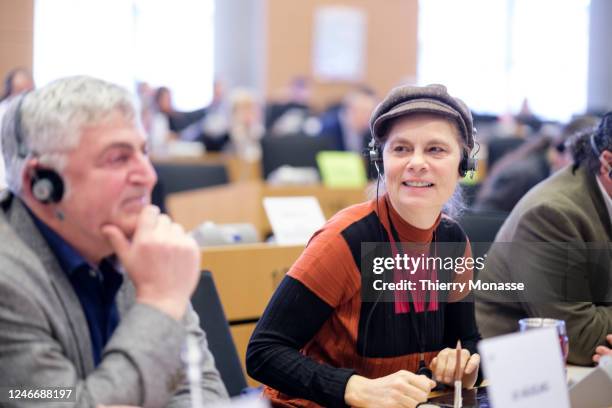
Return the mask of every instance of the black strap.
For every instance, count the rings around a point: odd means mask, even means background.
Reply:
[[[415,337],[420,354],[419,357],[419,371],[423,371],[426,370],[430,372],[426,367],[424,360],[425,344],[425,339],[422,338],[422,332],[418,330],[418,326],[416,319],[417,319],[415,302],[413,297],[411,291],[407,291],[408,298],[408,303],[410,308],[409,317],[412,327],[415,333]],[[387,213],[387,218],[398,253],[402,255],[404,254],[399,235],[391,219],[389,206],[387,201],[385,199],[385,205]],[[425,334],[428,324],[428,315],[430,303],[429,295],[430,291],[428,289],[425,293],[425,298],[423,314],[423,322],[420,326],[423,326]],[[433,242],[435,246],[435,234],[434,236]],[[424,371],[420,373],[427,375]]]

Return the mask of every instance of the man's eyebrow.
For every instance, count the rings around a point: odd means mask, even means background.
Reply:
[[[134,151],[134,147],[132,144],[125,142],[115,142],[107,146],[101,151],[97,157],[101,158],[108,152],[115,149],[120,149],[125,150]]]
[[[148,146],[147,145],[146,141],[141,142],[143,143],[139,143],[136,147],[133,143],[123,142],[115,142],[107,146],[103,149],[101,154],[103,154],[112,149],[127,149],[132,151],[135,150],[142,150],[142,151],[146,150]]]
[[[104,148],[103,152],[107,151],[111,149],[117,148],[130,149],[134,149],[134,148],[133,144],[125,142],[115,142],[109,145]]]

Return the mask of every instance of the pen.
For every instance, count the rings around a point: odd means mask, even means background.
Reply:
[[[462,379],[461,364],[461,344],[459,339],[456,348],[456,363],[454,377],[454,408],[462,408],[462,398],[461,394],[462,388],[462,384],[461,377]]]

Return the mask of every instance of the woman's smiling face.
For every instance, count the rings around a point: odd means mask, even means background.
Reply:
[[[385,182],[391,203],[398,213],[403,216],[412,212],[420,213],[424,210],[430,210],[438,213],[453,194],[460,176],[458,171],[462,152],[458,128],[453,122],[440,115],[418,113],[409,115],[396,119],[389,129],[383,151]]]

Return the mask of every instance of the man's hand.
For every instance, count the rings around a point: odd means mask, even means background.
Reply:
[[[435,385],[435,382],[422,375],[417,375],[408,371],[402,370],[393,374],[376,379],[370,379],[356,375],[350,377],[345,390],[345,401],[349,406],[364,408],[364,407],[389,408],[393,407],[412,408],[416,407],[420,403],[426,401],[429,393]]]
[[[160,310],[178,320],[183,317],[191,295],[195,289],[200,275],[200,252],[195,240],[186,233],[180,225],[172,222],[168,216],[160,213],[156,206],[146,206],[141,213],[131,243],[117,226],[109,225],[102,226],[102,232],[109,241],[122,264],[136,288],[136,298],[139,303],[147,304]]]
[[[456,349],[446,348],[440,352],[432,361],[430,367],[432,371],[434,380],[450,385],[454,385],[454,373],[457,362],[456,355]],[[480,356],[476,353],[471,355],[467,349],[462,349],[460,362],[462,375],[462,386],[465,388],[470,388],[474,386],[477,378],[480,361]]]
[[[604,346],[598,346],[595,351],[596,354],[593,357],[593,361],[598,364],[601,358],[602,357],[607,355],[612,356],[612,349],[608,347]],[[610,346],[611,344],[612,346],[612,334],[608,334],[606,338]]]

